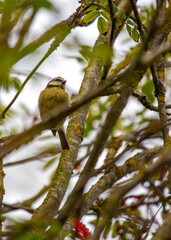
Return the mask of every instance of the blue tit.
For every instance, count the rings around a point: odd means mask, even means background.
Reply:
[[[55,113],[57,113],[61,108],[62,107],[69,106],[69,96],[65,89],[66,79],[65,81],[62,77],[58,77],[51,80],[43,91],[41,91],[38,102],[39,110],[42,121],[46,120]],[[65,134],[63,126],[65,119],[64,119],[59,122],[56,122],[55,125],[50,128],[54,136],[56,136],[56,131],[58,132],[61,144],[63,150],[68,149],[69,149],[69,145]]]

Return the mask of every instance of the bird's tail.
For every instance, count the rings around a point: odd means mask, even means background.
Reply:
[[[59,129],[61,130],[58,130],[58,134],[60,139],[61,145],[63,150],[67,150],[65,149],[69,150],[69,146],[65,133],[63,129]]]

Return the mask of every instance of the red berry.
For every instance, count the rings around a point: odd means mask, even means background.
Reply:
[[[85,239],[89,237],[91,235],[88,228],[82,223],[80,219],[75,219],[75,229],[76,237],[80,238],[81,239]]]

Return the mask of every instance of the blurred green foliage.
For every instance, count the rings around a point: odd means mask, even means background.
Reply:
[[[19,72],[14,75],[15,65],[21,59],[17,59],[18,54],[24,47],[29,45],[27,42],[27,38],[34,23],[34,19],[40,12],[42,8],[47,9],[50,13],[54,12],[58,14],[58,10],[50,0],[8,0],[4,1],[0,1],[0,12],[1,16],[0,31],[0,90],[4,92],[19,91],[21,87],[23,73]],[[144,218],[140,208],[146,197],[153,205],[158,206],[158,202],[153,201],[158,197],[155,187],[152,184],[146,188],[148,193],[145,197],[137,192],[136,196],[128,196],[121,201],[117,216],[107,224],[103,233],[103,238],[107,239],[119,236],[121,240],[130,239],[138,240],[143,238],[146,231],[148,234],[149,220]],[[122,161],[126,160],[131,153],[135,150],[143,150],[152,147],[158,146],[162,143],[161,133],[154,135],[144,144],[144,142],[137,147],[136,142],[145,132],[145,127],[158,117],[158,113],[151,111],[139,101],[135,97],[131,96],[130,101],[131,106],[128,111],[124,111],[123,115],[119,119],[110,134],[110,137],[115,137],[119,135],[123,135],[124,143],[119,151],[121,151],[124,144],[129,145],[134,144],[134,148],[125,156],[123,157]],[[79,158],[85,160],[92,148],[95,137],[92,141],[92,136],[98,136],[99,131],[112,104],[120,93],[119,83],[114,90],[116,92],[94,99],[90,104],[84,130],[84,139],[87,143],[81,147]],[[5,119],[0,119],[0,137],[9,137],[27,129],[39,121],[38,112],[31,111],[26,105],[23,99],[23,104],[19,105],[17,110],[9,109]],[[52,168],[58,161],[60,150],[56,143],[53,136],[46,132],[42,137],[38,137],[36,140],[42,147],[37,147],[37,152],[31,156],[27,156],[23,155],[23,165],[31,161],[43,160],[43,165],[42,170],[47,171]],[[87,9],[81,17],[81,23],[86,27],[94,21],[100,34],[106,35],[110,25],[112,23],[108,0],[100,1],[96,0],[93,5]],[[127,18],[124,12],[119,10],[115,1],[111,1],[113,6],[116,30],[119,30],[122,25],[125,25],[122,31],[129,34],[124,34],[124,44],[128,42],[134,43],[133,48],[123,54],[135,57],[140,47],[139,41],[141,41],[137,25],[134,18]],[[92,56],[92,48],[88,42],[84,44],[80,42],[79,34],[71,33],[69,37],[63,44],[66,52],[62,55],[69,59],[75,59],[81,66],[84,70]],[[149,68],[145,74],[142,82],[138,85],[137,90],[145,95],[151,104],[155,104],[156,100],[154,84]],[[167,175],[165,170],[152,179],[154,185],[159,182],[160,184],[160,190],[164,197],[169,188],[167,184]],[[154,12],[154,7],[152,7],[139,9],[141,19],[143,24],[148,27]],[[28,227],[24,227],[16,236],[15,240],[24,239],[43,239],[41,235],[32,235]],[[119,60],[122,66],[119,72],[115,71],[117,67],[113,63],[111,72],[117,74],[126,69],[131,61],[127,64]],[[170,199],[166,197],[162,203],[165,214]],[[93,2],[90,0],[79,1],[81,5],[80,10],[84,9],[87,4]],[[52,233],[55,234],[61,230],[60,226],[52,226]],[[97,209],[93,210],[96,217],[95,225],[99,216]],[[166,95],[166,102],[170,102],[171,93]],[[0,113],[6,107],[1,103],[0,108]],[[168,94],[169,92],[170,82],[166,81]],[[101,52],[103,58],[106,58],[106,52]],[[110,150],[106,142],[105,152]],[[169,78],[166,71],[166,80],[169,80]],[[127,200],[135,199],[128,204]],[[165,60],[169,61],[169,53]],[[112,60],[115,61],[115,53]],[[30,143],[36,146],[34,142]],[[101,206],[98,206],[101,212]],[[11,40],[15,40],[13,44]],[[157,143],[154,141],[156,137]],[[55,174],[53,170],[52,176]]]

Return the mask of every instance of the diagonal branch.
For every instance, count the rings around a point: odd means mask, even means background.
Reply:
[[[40,218],[41,222],[46,216],[46,222],[44,222],[45,225],[50,222],[57,213],[58,209],[66,191],[74,168],[78,150],[82,141],[84,129],[85,122],[89,107],[89,104],[87,104],[80,108],[75,112],[71,116],[67,131],[67,137],[69,141],[70,149],[69,151],[63,151],[60,158],[59,162],[58,167],[53,178],[49,191],[41,206],[37,209],[33,215],[32,220],[36,224]],[[79,94],[75,101],[76,105],[88,92],[93,92],[93,90],[97,86],[98,80],[104,64],[103,53],[105,51],[108,39],[106,36],[100,35],[96,42],[93,50],[92,57],[86,70],[85,74],[80,90]]]
[[[88,8],[94,4],[92,3],[96,0],[92,0],[92,2],[87,4],[87,5],[80,10],[80,7],[78,7],[78,8],[75,13],[74,13],[65,20],[61,21],[61,22],[56,24],[51,28],[43,34],[37,39],[29,44],[19,51],[14,62],[15,63],[21,59],[34,51],[38,48],[40,47],[47,42],[48,42],[55,37],[56,37],[59,35],[63,35],[63,32],[65,32],[65,29],[69,27],[69,28],[73,28],[77,25],[77,21]]]
[[[61,209],[57,219],[60,222],[64,222],[68,216],[68,215],[72,210],[73,212],[73,206],[77,207],[78,203],[79,205],[79,200],[77,200],[77,204],[74,204],[76,199],[80,199],[81,200],[80,196],[84,189],[84,187],[89,179],[92,177],[92,171],[94,168],[96,163],[106,144],[106,142],[113,128],[121,114],[127,103],[128,99],[132,92],[132,87],[128,88],[127,87],[127,91],[123,91],[111,108],[107,116],[104,124],[99,135],[96,138],[95,144],[94,147],[86,164],[77,183],[68,199],[69,199],[63,208]]]
[[[116,102],[114,102],[107,116],[104,124],[102,128],[100,133],[97,135],[94,147],[86,164],[77,183],[70,196],[68,201],[61,210],[59,215],[58,218],[59,221],[65,221],[67,217],[68,213],[69,213],[74,210],[73,209],[73,205],[75,201],[75,199],[78,199],[85,186],[87,182],[92,176],[94,168],[98,160],[98,159],[106,145],[107,140],[113,128],[117,122],[122,112],[125,107],[130,96],[132,94],[133,86],[135,87],[141,79],[142,78],[144,73],[145,73],[145,68],[140,68],[137,66],[136,70],[134,67],[134,72],[130,71],[129,71],[127,75],[124,76],[124,86],[119,97],[117,98]],[[77,201],[77,206],[79,203],[79,201]],[[75,207],[77,207],[76,204]]]
[[[162,225],[158,230],[152,239],[153,240],[165,240],[170,239],[171,233],[171,214],[169,211],[165,219],[163,224]]]
[[[29,44],[24,47],[24,48],[19,51],[14,61],[14,63],[18,62],[18,61],[34,51],[38,48],[42,46],[44,44],[48,42],[52,39],[57,36],[65,34],[64,33],[66,28],[70,27],[71,28],[75,27],[75,25],[73,21],[73,18],[74,20],[77,13],[76,11],[74,14],[73,14],[67,19],[59,23],[58,23],[52,27],[52,28],[48,30],[37,39],[33,41]]]

